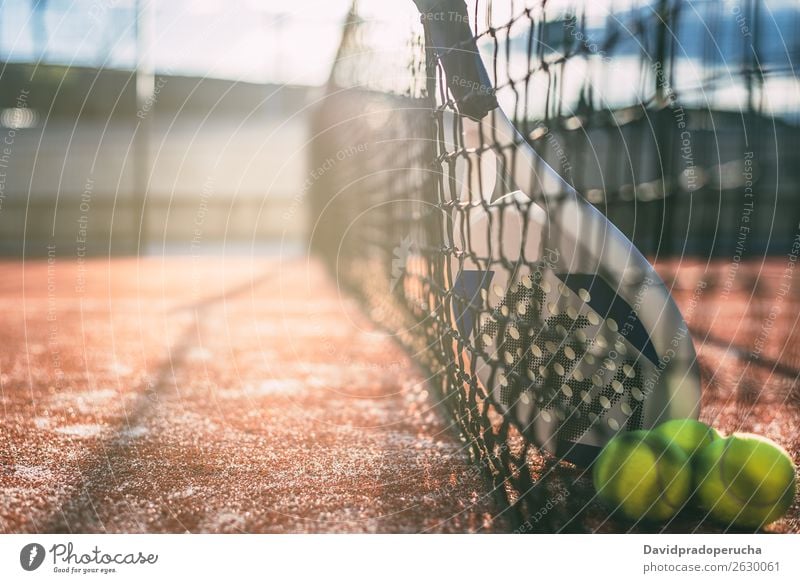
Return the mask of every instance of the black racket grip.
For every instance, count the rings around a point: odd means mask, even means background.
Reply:
[[[433,49],[442,64],[448,86],[455,100],[459,113],[475,120],[481,119],[498,106],[493,86],[479,54],[474,37],[470,28],[466,3],[462,0],[413,0],[421,14],[421,20],[428,34]]]

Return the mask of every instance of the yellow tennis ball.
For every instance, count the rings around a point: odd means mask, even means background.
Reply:
[[[720,438],[718,432],[704,423],[693,419],[673,419],[657,426],[652,432],[661,435],[682,449],[687,456],[691,458],[706,446],[716,439]]]
[[[759,528],[780,518],[788,509],[794,498],[796,486],[795,466],[787,452],[769,439],[757,435],[740,433],[714,441],[697,454],[695,461],[695,485],[698,504],[714,518],[724,524],[744,527]]]
[[[605,505],[631,519],[666,520],[675,515],[686,503],[689,497],[692,479],[688,457],[682,450],[660,435],[645,431],[635,431],[621,434],[613,439],[603,448],[593,466],[593,481],[599,498]]]

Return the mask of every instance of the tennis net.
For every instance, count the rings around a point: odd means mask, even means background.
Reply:
[[[548,315],[537,294],[539,280],[520,281],[515,297],[494,304],[486,288],[476,304],[459,295],[453,276],[468,258],[514,274],[527,259],[516,254],[497,261],[482,255],[482,234],[472,229],[474,214],[485,208],[485,201],[460,202],[465,186],[456,180],[458,167],[482,164],[491,152],[502,160],[513,145],[480,124],[471,144],[458,103],[458,88],[443,82],[442,68],[413,2],[358,1],[351,10],[323,101],[315,114],[310,197],[312,212],[311,247],[327,261],[342,287],[362,299],[370,316],[399,339],[428,374],[443,407],[451,414],[475,461],[484,467],[503,509],[520,531],[592,531],[614,523],[592,503],[593,494],[585,473],[534,446],[533,426],[510,413],[507,404],[525,397],[528,378],[512,371],[529,370],[542,379],[538,394],[547,401],[561,386],[547,382],[548,373],[571,357],[562,344],[552,350],[546,337],[535,347],[524,343],[527,329],[558,328],[558,314]],[[739,163],[756,157],[761,176],[758,187],[777,193],[771,214],[764,209],[752,216],[748,253],[770,253],[777,240],[794,232],[798,223],[797,200],[777,195],[778,185],[798,185],[798,166],[786,158],[798,121],[795,105],[764,97],[793,76],[791,63],[799,49],[763,40],[769,36],[757,1],[732,3],[657,0],[641,2],[469,1],[466,20],[491,78],[492,94],[523,136],[562,178],[601,210],[644,252],[656,258],[691,254],[705,258],[736,252],[741,218],[725,219],[729,208],[741,215],[746,177]],[[484,389],[475,369],[476,349],[464,340],[464,320],[469,313],[482,322],[497,320],[507,350],[479,356],[504,389],[499,397]],[[541,200],[523,202],[513,197],[493,205],[494,229],[502,233],[512,216],[524,226]],[[795,37],[800,24],[797,8],[774,7],[783,17],[769,20],[774,33]],[[512,185],[494,185],[497,169],[488,166],[466,190],[511,189]],[[482,88],[465,86],[464,93],[480,94]],[[590,419],[596,403],[580,410]],[[529,322],[513,328],[507,325],[512,320]]]

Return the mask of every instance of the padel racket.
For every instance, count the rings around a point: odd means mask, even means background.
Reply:
[[[455,357],[463,359],[490,399],[542,447],[567,460],[587,466],[610,438],[622,431],[650,428],[670,418],[698,417],[700,397],[700,379],[693,345],[685,324],[663,281],[631,242],[542,159],[501,110],[470,29],[466,4],[461,0],[414,0],[421,14],[428,43],[437,57],[453,104],[442,113],[440,130],[446,149],[439,157],[450,161],[443,183],[452,211],[444,227],[455,258],[446,273],[457,337]]]

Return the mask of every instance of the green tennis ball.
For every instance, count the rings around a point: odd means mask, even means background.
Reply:
[[[794,464],[786,451],[770,440],[753,434],[735,434],[727,438],[715,440],[698,453],[695,459],[695,483],[697,503],[715,519],[730,526],[735,525],[742,527],[759,528],[780,518],[788,509],[795,497],[796,481]]]
[[[593,466],[593,480],[599,499],[606,505],[630,519],[666,520],[672,517],[682,508],[689,498],[692,481],[689,460],[683,451],[661,435],[645,431],[635,431],[621,434],[613,439],[603,448]]]
[[[673,419],[657,426],[652,432],[661,435],[674,444],[681,448],[688,457],[691,458],[702,449],[720,436],[718,432],[704,423],[693,419]]]

